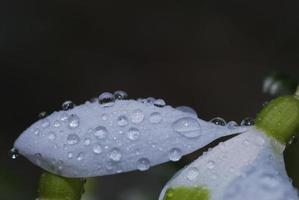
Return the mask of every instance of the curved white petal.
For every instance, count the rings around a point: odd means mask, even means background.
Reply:
[[[252,129],[225,142],[220,144],[193,162],[175,175],[167,184],[162,191],[159,199],[162,200],[167,189],[182,186],[206,186],[209,191],[212,200],[250,200],[254,199],[269,200],[280,200],[284,199],[293,200],[298,199],[297,192],[293,187],[286,173],[284,164],[283,155],[284,146],[253,128]]]
[[[85,177],[106,175],[134,170],[145,170],[152,166],[171,160],[176,161],[182,156],[198,149],[206,145],[212,141],[222,136],[246,131],[247,127],[228,127],[220,126],[198,119],[194,114],[180,111],[169,106],[159,107],[149,103],[132,100],[117,100],[117,101],[104,104],[94,103],[87,102],[70,110],[65,111],[55,112],[44,119],[40,120],[35,123],[22,133],[15,143],[15,147],[20,153],[39,166],[46,170],[68,177]]]

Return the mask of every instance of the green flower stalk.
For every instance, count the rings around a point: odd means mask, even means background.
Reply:
[[[43,174],[41,175],[38,192],[38,200],[80,200],[83,192],[83,188],[85,180],[84,179],[68,178],[63,177],[52,174],[47,172],[43,172]]]

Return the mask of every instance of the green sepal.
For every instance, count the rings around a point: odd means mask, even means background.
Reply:
[[[80,200],[83,192],[84,179],[67,178],[55,175],[47,172],[43,172],[40,179],[39,186],[38,194],[39,194],[38,200]]]
[[[273,137],[277,140],[284,144],[288,142],[291,137],[298,131],[299,127],[299,100],[294,96],[283,96],[277,98],[273,100],[265,106],[257,116],[256,121],[256,127],[264,131],[268,135]]]
[[[168,188],[163,199],[164,200],[209,200],[210,198],[208,189],[205,187],[190,187],[183,186],[179,187],[173,188]]]

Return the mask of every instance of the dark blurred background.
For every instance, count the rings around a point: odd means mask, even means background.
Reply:
[[[0,181],[0,200],[35,199],[40,170],[22,157],[12,161],[7,154],[17,136],[27,127],[37,119],[37,115],[42,111],[52,112],[59,109],[62,101],[69,99],[78,104],[105,91],[126,90],[130,98],[146,97],[151,96],[163,99],[172,106],[186,105],[193,107],[201,118],[208,120],[216,116],[240,122],[244,117],[255,116],[269,96],[262,93],[262,81],[271,71],[280,71],[295,79],[299,79],[299,12],[299,1],[294,0],[284,1],[231,0],[189,1],[109,1],[73,0],[31,1],[8,0],[0,2],[0,82],[1,100]],[[188,163],[186,157],[180,164],[166,164],[156,167],[145,173],[138,172],[104,177],[97,180],[98,194],[88,199],[117,200],[149,200],[156,199],[163,184],[181,166]]]

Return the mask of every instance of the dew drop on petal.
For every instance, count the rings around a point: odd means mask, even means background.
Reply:
[[[71,145],[75,145],[75,144],[79,143],[80,139],[78,135],[76,134],[69,134],[67,137],[67,144]]]
[[[140,158],[137,162],[137,169],[141,171],[145,171],[149,169],[150,167],[150,163],[149,159],[145,158]]]
[[[169,151],[169,155],[168,156],[170,161],[178,161],[180,160],[182,156],[182,152],[181,150],[177,148],[174,148]]]
[[[162,118],[161,114],[158,112],[153,112],[152,114],[151,112],[150,118],[149,118],[151,123],[156,124],[161,122]]]
[[[128,120],[126,116],[122,115],[118,117],[117,122],[118,126],[124,126],[128,125]]]
[[[85,147],[86,146],[90,145],[91,142],[89,138],[85,138],[84,143]]]
[[[73,108],[74,108],[74,103],[72,101],[68,100],[64,102],[63,103],[61,106],[62,110],[66,110],[64,111],[69,110]]]
[[[114,103],[115,99],[114,95],[108,92],[106,92],[102,93],[100,96],[99,94],[98,100],[99,98],[99,103],[104,105],[107,106],[112,106]]]
[[[217,117],[214,118],[209,121],[217,125],[224,126],[226,125],[226,122],[223,118]]]
[[[38,136],[39,136],[41,132],[40,129],[36,128],[33,130],[33,133]]]
[[[77,128],[79,126],[80,122],[80,120],[78,116],[74,114],[71,114],[68,118],[68,126],[73,129],[73,128]]]
[[[134,123],[140,123],[144,120],[144,116],[143,112],[139,109],[136,110],[135,109],[131,115],[131,121]]]
[[[166,104],[164,100],[162,99],[158,99],[154,101],[153,104],[158,107],[164,107]]]
[[[192,108],[187,106],[178,106],[180,107],[176,107],[176,109],[186,113],[188,113],[192,114],[197,115],[196,111]]]
[[[143,100],[143,103],[147,103],[154,104],[154,103],[156,99],[153,97],[149,97],[145,99],[141,99]]]
[[[69,159],[73,158],[73,153],[72,152],[68,152],[67,156],[68,156]]]
[[[60,117],[60,120],[63,121],[63,122],[68,120],[68,114],[65,112],[63,112]]]
[[[188,170],[187,175],[188,176],[186,176],[189,181],[192,181],[196,179],[199,174],[199,172],[198,168],[194,167],[192,167]]]
[[[226,125],[228,129],[234,129],[238,126],[237,122],[233,121],[229,121]]]
[[[215,162],[213,161],[208,161],[207,166],[208,169],[213,169],[215,166]]]
[[[48,138],[48,139],[52,141],[56,139],[56,135],[55,132],[51,131],[50,133],[49,131]]]
[[[80,161],[84,159],[85,154],[82,152],[80,152],[77,156],[77,160]]]
[[[118,90],[119,91],[115,91],[114,94],[114,98],[118,100],[128,99],[126,98],[128,98],[128,94],[124,91]]]
[[[251,126],[255,124],[255,122],[253,118],[247,117],[248,118],[244,118],[241,122],[241,126]]]
[[[38,115],[38,118],[41,119],[46,117],[47,115],[47,114],[44,110],[42,113],[41,111]]]
[[[51,122],[47,119],[43,119],[41,125],[43,128],[49,127],[50,123]]]
[[[55,120],[53,123],[53,127],[57,128],[60,127],[61,124],[60,123],[58,120]]]
[[[102,139],[106,138],[106,137],[108,133],[107,129],[103,126],[99,126],[95,128],[94,131],[94,136],[98,139]]]
[[[102,152],[102,148],[101,145],[97,144],[96,143],[93,147],[93,152],[96,154],[100,154]]]
[[[140,131],[136,128],[130,128],[127,133],[127,137],[131,140],[137,140],[138,139],[140,135]]]
[[[109,157],[112,161],[120,161],[122,157],[121,151],[117,148],[113,148],[110,152]]]
[[[16,159],[19,155],[19,152],[18,151],[15,147],[13,148],[9,151],[9,154],[12,159]]]
[[[184,117],[180,119],[179,119],[172,124],[173,129],[177,132],[185,137],[189,138],[193,138],[200,137],[201,135],[201,128],[199,123],[197,119],[190,117]]]

